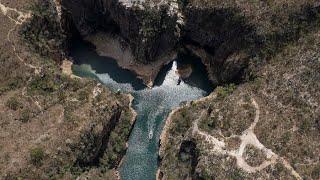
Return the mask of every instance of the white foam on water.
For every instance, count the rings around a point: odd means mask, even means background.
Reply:
[[[150,88],[152,89],[147,88],[135,91],[133,87],[130,83],[119,83],[112,79],[108,73],[101,74],[97,74],[90,65],[81,65],[81,70],[87,72],[91,73],[95,76],[107,86],[115,90],[119,89],[124,92],[129,92],[133,94],[135,98],[134,107],[138,114],[138,117],[134,128],[130,136],[128,149],[124,160],[120,170],[123,179],[149,178],[156,171],[157,161],[157,149],[159,137],[161,133],[161,125],[166,118],[166,114],[170,113],[170,110],[180,105],[181,102],[189,101],[198,99],[206,95],[207,92],[197,87],[194,87],[182,81],[178,86],[179,76],[176,72],[177,70],[177,62],[174,61],[170,70],[166,74],[164,80],[161,85]]]

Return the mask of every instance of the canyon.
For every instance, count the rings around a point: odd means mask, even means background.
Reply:
[[[236,38],[242,38],[251,37],[250,26],[243,23],[240,16],[227,11],[220,15],[210,11],[206,12],[198,7],[185,7],[178,1],[136,1],[132,4],[131,1],[107,1],[83,0],[81,1],[60,1],[57,9],[62,9],[61,17],[62,27],[66,27],[65,32],[77,30],[79,34],[95,45],[100,53],[106,55],[114,57],[122,67],[134,71],[148,86],[152,87],[154,81],[160,69],[174,59],[180,51],[187,51],[200,57],[207,66],[210,78],[214,84],[221,84],[227,82],[238,81],[238,78],[248,64],[248,53],[240,51],[234,45],[230,45],[227,49],[223,47],[225,43],[232,44],[230,41],[246,42]],[[231,22],[222,22],[220,27],[213,24],[207,25],[216,28],[207,30],[202,26],[203,22],[196,20],[203,16],[209,19],[216,16],[222,19],[231,16]],[[223,53],[214,53],[220,48],[225,49]],[[223,31],[216,36],[214,31]],[[233,32],[236,26],[238,31],[243,33]],[[114,49],[123,49],[119,53]],[[105,41],[113,42],[110,46]],[[187,14],[194,11],[194,14]],[[115,46],[118,48],[109,49]],[[229,27],[230,24],[235,27]],[[99,35],[95,35],[97,31]],[[244,44],[243,48],[247,48]]]
[[[320,148],[320,105],[319,43],[320,21],[320,2],[316,0],[294,0],[262,1],[234,0],[147,0],[143,1],[123,0],[48,0],[35,2],[30,10],[26,7],[32,3],[22,0],[0,0],[1,23],[6,25],[1,28],[1,37],[8,39],[1,44],[2,72],[0,95],[1,99],[1,157],[0,169],[5,179],[17,177],[27,178],[104,179],[154,179],[158,168],[157,179],[318,179],[320,170],[319,158]],[[15,149],[22,149],[18,155],[12,155]],[[13,139],[13,145],[9,147],[7,139]],[[13,131],[20,133],[13,138]],[[83,44],[85,48],[76,49]],[[32,111],[27,106],[34,107]],[[25,146],[22,141],[28,142]]]

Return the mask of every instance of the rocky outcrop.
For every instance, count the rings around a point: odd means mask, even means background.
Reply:
[[[256,79],[240,85],[235,88],[231,86],[219,87],[209,96],[201,101],[194,101],[174,111],[170,115],[161,138],[160,156],[161,160],[159,174],[161,179],[209,179],[319,179],[320,165],[318,156],[320,149],[319,139],[320,135],[319,117],[320,113],[320,94],[318,90],[320,84],[319,61],[320,54],[319,46],[320,28],[318,27],[314,32],[308,33],[295,42],[290,44],[284,48],[283,52],[268,60],[268,64],[259,68]],[[190,166],[190,155],[184,155],[189,161],[181,158],[181,149],[185,142],[192,141],[198,155],[196,167]]]
[[[216,84],[220,84],[228,82],[235,82],[241,76],[241,72],[246,66],[248,62],[248,55],[242,52],[248,47],[250,38],[253,37],[253,29],[250,25],[246,24],[245,18],[239,14],[236,9],[227,8],[201,7],[196,7],[189,5],[185,7],[183,12],[185,17],[184,36],[184,40],[187,45],[187,48],[200,57],[207,68],[211,80]]]
[[[115,94],[93,81],[84,79],[80,81],[76,79],[67,78],[58,74],[52,75],[47,71],[43,77],[33,77],[29,83],[24,88],[16,89],[15,94],[9,93],[4,94],[1,98],[5,101],[17,103],[19,108],[9,108],[5,106],[0,106],[3,110],[0,114],[1,123],[7,124],[1,127],[1,137],[8,137],[0,139],[1,149],[0,178],[7,179],[21,177],[28,179],[48,179],[52,178],[63,179],[75,179],[80,176],[93,177],[106,176],[106,174],[114,174],[115,169],[119,166],[120,162],[126,151],[127,147],[126,143],[128,140],[136,115],[130,106],[132,100],[127,95],[121,94]],[[59,85],[54,87],[53,82]],[[10,135],[17,133],[14,137]],[[97,172],[92,174],[92,170]],[[10,137],[10,141],[6,140]],[[15,162],[19,162],[18,166]],[[17,97],[15,100],[13,96]]]
[[[0,29],[0,35],[3,40],[0,44],[0,70],[2,74],[0,81],[0,105],[0,179],[66,179],[87,178],[96,179],[103,176],[113,179],[117,179],[115,172],[126,151],[128,138],[135,119],[136,114],[131,107],[132,97],[119,93],[115,94],[100,84],[93,80],[74,78],[62,73],[53,61],[52,57],[56,60],[60,60],[67,45],[68,39],[72,33],[72,23],[66,19],[57,6],[59,2],[44,1],[34,4],[14,0],[4,4],[0,3],[1,11]],[[32,12],[21,7],[32,7]],[[26,41],[31,49],[24,46]],[[68,27],[64,23],[70,23]]]
[[[76,163],[81,166],[84,167],[92,165],[99,165],[99,160],[102,156],[107,147],[108,141],[111,133],[118,123],[121,115],[121,109],[118,107],[113,107],[111,117],[108,113],[106,117],[104,117],[105,120],[101,121],[90,122],[89,126],[85,128],[80,136],[79,144],[75,145],[79,149],[75,150],[77,157]]]
[[[176,25],[177,17],[175,14],[169,13],[169,9],[168,5],[158,5],[152,6],[146,3],[140,4],[139,5],[129,3],[132,1],[106,0],[81,0],[75,1],[61,0],[62,7],[69,17],[71,17],[81,35],[85,36],[97,30],[102,30],[115,32],[123,38],[124,45],[128,45],[137,61],[147,63],[155,60],[161,56],[171,51],[175,46],[178,39],[176,35]]]
[[[265,60],[270,58],[283,49],[287,44],[296,40],[302,35],[311,31],[318,26],[318,17],[320,10],[319,4],[316,0],[306,1],[295,1],[297,0],[274,2],[265,2],[263,1],[255,3],[245,1],[242,3],[229,0],[202,1],[198,0],[188,0],[180,4],[182,13],[184,17],[183,36],[183,41],[192,52],[201,57],[208,70],[211,79],[216,83],[220,84],[234,82],[238,82],[243,80],[243,75],[248,73],[246,70],[249,64],[256,63],[264,63]]]
[[[98,31],[108,31],[119,36],[123,52],[130,51],[135,62],[124,67],[134,71],[147,83],[151,85],[158,71],[164,63],[168,61],[168,54],[182,46],[187,48],[196,55],[200,56],[208,71],[211,80],[216,84],[221,84],[233,82],[241,82],[245,76],[251,73],[246,70],[249,64],[259,59],[261,63],[283,49],[285,45],[299,38],[302,34],[312,30],[317,24],[317,15],[319,11],[319,5],[316,0],[302,2],[294,0],[275,3],[262,2],[256,3],[237,3],[231,0],[224,1],[220,0],[204,2],[198,0],[180,1],[150,1],[134,3],[128,0],[80,0],[74,1],[62,0],[55,4],[61,5],[61,20],[66,28],[65,32],[76,29],[83,37]],[[155,70],[151,69],[145,75],[136,67],[153,64],[159,64]],[[278,18],[278,22],[273,21]]]

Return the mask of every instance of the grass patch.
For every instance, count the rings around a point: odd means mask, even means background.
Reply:
[[[320,177],[320,164],[319,162],[313,170],[312,173],[312,178],[316,179]]]
[[[15,97],[11,97],[7,100],[6,105],[6,106],[12,110],[16,111],[17,110],[23,107],[22,103],[18,101],[19,100]]]
[[[54,92],[54,91],[58,90],[59,86],[60,83],[56,80],[55,81],[51,74],[47,74],[43,76],[36,76],[31,82],[29,86],[30,91],[33,92],[39,92],[39,93],[44,95],[50,93]]]
[[[30,152],[30,159],[32,164],[36,166],[41,166],[42,164],[42,162],[44,158],[45,153],[44,152],[42,148],[38,147],[31,149]]]
[[[25,109],[21,112],[21,116],[19,120],[24,123],[29,121],[31,116],[31,113],[29,109]]]
[[[86,101],[89,99],[90,92],[88,90],[84,89],[85,90],[80,90],[80,91],[78,95],[78,100],[83,101],[81,102]]]
[[[228,96],[233,93],[236,88],[235,84],[230,84],[226,86],[223,86],[225,87],[220,86],[216,88],[217,97],[221,99],[222,99]]]

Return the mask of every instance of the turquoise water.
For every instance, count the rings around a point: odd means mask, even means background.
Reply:
[[[73,66],[73,73],[79,76],[95,78],[108,87],[115,91],[119,90],[123,92],[130,93],[134,96],[134,108],[138,114],[137,119],[129,139],[129,146],[123,162],[119,170],[121,178],[125,180],[150,180],[155,179],[158,166],[158,161],[159,139],[165,120],[172,109],[187,101],[195,100],[207,95],[213,88],[207,77],[205,68],[198,59],[182,58],[175,60],[163,68],[156,79],[154,87],[150,89],[143,85],[142,81],[137,78],[134,73],[120,68],[114,59],[97,55],[93,47],[88,44],[82,43],[77,43],[77,46],[72,49],[72,56],[75,62]],[[185,64],[191,64],[193,71],[190,77],[184,79],[178,84],[179,77],[176,72],[177,68]]]

